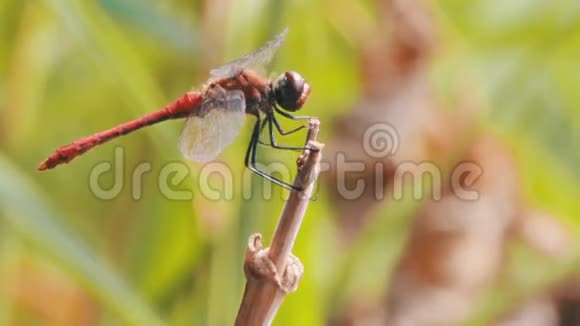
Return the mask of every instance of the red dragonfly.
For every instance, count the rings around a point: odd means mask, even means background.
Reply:
[[[304,147],[293,147],[277,145],[274,134],[276,130],[281,135],[287,135],[300,130],[305,126],[286,131],[280,125],[277,115],[294,120],[308,120],[309,116],[295,116],[290,113],[298,110],[304,105],[312,88],[301,75],[293,71],[285,72],[272,82],[256,71],[270,62],[278,49],[284,42],[287,29],[259,49],[239,59],[210,71],[210,78],[200,91],[190,91],[161,109],[115,127],[75,141],[68,145],[59,148],[38,166],[38,170],[43,171],[68,162],[95,147],[117,137],[122,136],[147,126],[170,119],[187,118],[181,137],[179,148],[185,158],[193,161],[204,162],[213,160],[237,137],[247,114],[255,116],[256,120],[245,158],[245,164],[250,170],[275,183],[288,189],[297,188],[264,172],[256,166],[256,150],[259,143],[279,149],[290,150],[302,150]],[[267,125],[270,143],[266,144],[259,139],[260,134]]]

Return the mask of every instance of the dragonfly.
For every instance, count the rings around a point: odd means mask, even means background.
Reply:
[[[44,171],[68,162],[97,146],[145,127],[170,119],[186,119],[180,138],[179,149],[186,159],[198,162],[206,162],[214,160],[223,150],[235,140],[244,124],[245,116],[250,115],[256,118],[245,156],[245,164],[251,171],[268,180],[287,189],[302,190],[269,174],[258,167],[256,162],[257,150],[259,144],[282,150],[302,150],[306,147],[282,146],[276,140],[276,133],[285,136],[303,129],[304,125],[287,131],[283,129],[279,120],[279,116],[293,120],[309,120],[311,116],[300,116],[292,114],[303,107],[311,91],[311,85],[296,71],[287,71],[272,81],[259,72],[272,60],[277,51],[284,42],[288,29],[286,29],[257,50],[242,57],[210,71],[210,77],[200,90],[189,91],[161,109],[109,129],[75,141],[57,149],[38,166],[38,170]],[[268,129],[269,143],[262,141],[259,136],[266,127]]]

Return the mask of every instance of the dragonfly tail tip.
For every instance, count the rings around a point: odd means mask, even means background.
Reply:
[[[48,169],[48,165],[46,161],[41,162],[37,168],[38,171],[44,171]]]

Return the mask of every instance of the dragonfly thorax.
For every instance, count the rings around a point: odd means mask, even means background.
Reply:
[[[282,108],[288,111],[296,111],[302,107],[309,95],[311,90],[310,86],[302,76],[296,72],[290,71],[281,75],[274,81],[273,90],[276,101]]]

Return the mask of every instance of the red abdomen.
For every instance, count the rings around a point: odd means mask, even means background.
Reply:
[[[194,112],[198,108],[202,98],[201,93],[197,92],[189,92],[168,105],[161,109],[115,127],[75,141],[68,145],[60,147],[38,166],[38,170],[42,171],[53,168],[60,164],[67,163],[76,157],[88,151],[94,147],[115,138],[132,132],[139,129],[165,120],[172,119],[185,118]]]

